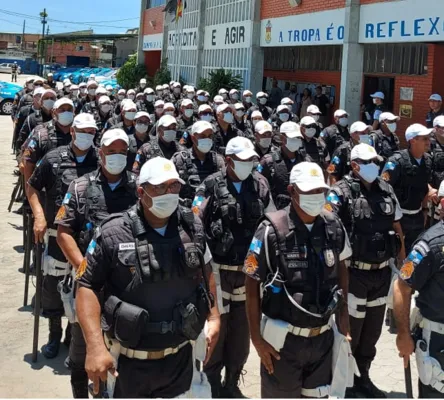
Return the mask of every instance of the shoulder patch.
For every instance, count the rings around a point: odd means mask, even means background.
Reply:
[[[245,272],[249,275],[253,275],[257,270],[259,266],[258,260],[254,254],[255,253],[250,253],[245,260],[244,267]]]
[[[331,203],[335,205],[339,205],[340,204],[340,200],[338,196],[335,192],[330,192],[327,197],[326,200],[330,203]]]
[[[55,220],[62,220],[66,215],[66,207],[63,203],[62,205],[59,209],[57,214]]]
[[[63,204],[69,204],[69,202],[72,196],[71,193],[66,193],[65,198],[64,196]]]
[[[400,270],[400,275],[402,279],[407,280],[412,276],[415,269],[421,262],[430,250],[428,245],[423,241],[419,241],[413,248],[405,260]]]
[[[382,172],[394,170],[395,169],[397,164],[391,161],[390,161],[386,163],[384,167]]]
[[[338,156],[334,156],[331,162],[333,163],[331,164],[339,165],[340,163],[340,158]]]
[[[204,200],[204,197],[202,196],[196,196],[193,201],[192,206],[193,207],[191,207],[194,214],[198,214],[199,210],[199,208],[202,204]]]
[[[88,249],[87,247],[87,252],[92,255],[93,254],[96,247],[96,242],[93,238],[89,244]]]
[[[78,280],[82,277],[86,270],[87,265],[87,261],[84,257],[76,272],[76,274],[75,279]]]
[[[326,203],[324,206],[324,208],[326,211],[333,212],[333,208],[331,204],[330,203]]]
[[[257,172],[262,173],[263,169],[263,166],[260,164],[258,164],[257,169],[256,167]]]
[[[259,255],[262,247],[262,241],[261,241],[255,237],[253,237],[252,241],[249,248],[250,251],[255,253]]]

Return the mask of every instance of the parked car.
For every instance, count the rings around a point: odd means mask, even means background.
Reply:
[[[8,82],[0,81],[0,114],[5,115],[10,115],[12,112],[12,107],[15,95],[23,88],[19,85]]]
[[[0,73],[6,73],[11,74],[12,68],[13,63],[0,63]],[[19,65],[17,71],[19,75],[21,73],[21,69]]]

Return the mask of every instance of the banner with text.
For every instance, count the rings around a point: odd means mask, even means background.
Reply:
[[[162,49],[163,38],[163,34],[162,33],[160,34],[144,35],[143,40],[143,51],[157,51]]]
[[[180,48],[183,50],[197,50],[198,44],[198,28],[191,28],[187,29],[179,30],[175,31],[173,30],[168,32],[168,50],[178,49]]]
[[[217,49],[218,50],[223,49],[246,48],[250,47],[252,43],[252,21],[248,21],[236,22],[224,24],[213,25],[205,27],[205,39],[204,46],[205,50]]]

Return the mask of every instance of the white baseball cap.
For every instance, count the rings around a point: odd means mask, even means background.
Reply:
[[[42,93],[42,98],[45,94],[50,93],[55,96],[57,96],[57,94],[54,90],[50,89],[44,89],[44,93]]]
[[[102,137],[100,143],[101,147],[104,146],[108,146],[112,144],[114,142],[118,140],[122,140],[124,142],[128,145],[129,145],[129,140],[128,136],[125,132],[124,130],[117,128],[115,129],[111,129],[105,132]]]
[[[311,162],[300,162],[292,168],[290,175],[290,184],[296,184],[299,189],[303,192],[308,192],[312,190],[321,188],[328,189],[329,187],[324,180],[324,175],[322,170],[318,164]]]
[[[227,144],[225,152],[226,155],[235,155],[242,160],[246,160],[252,157],[259,157],[255,150],[252,142],[247,138],[238,136],[231,139]]]
[[[191,130],[191,134],[193,135],[197,133],[198,134],[210,129],[214,132],[214,128],[212,124],[206,121],[198,121],[194,123]]]
[[[254,110],[256,111],[253,111],[251,115],[251,119],[258,117],[263,118],[262,113],[258,110]]]
[[[300,122],[300,125],[307,126],[316,124],[316,122],[314,118],[310,116],[306,116],[302,118]]]
[[[370,97],[375,98],[385,99],[385,97],[384,93],[383,93],[379,91],[378,92],[374,92],[376,93],[370,95]]]
[[[100,105],[106,102],[111,102],[110,98],[106,95],[104,95],[99,98],[98,103]]]
[[[280,103],[282,105],[290,105],[294,104],[294,102],[291,98],[287,97],[286,97],[282,99]]]
[[[349,115],[346,111],[342,109],[339,109],[334,112],[334,117],[337,118],[345,116],[348,116]]]
[[[231,89],[229,92],[230,95],[237,93],[238,93],[240,92],[236,89]]]
[[[217,107],[216,112],[219,113],[227,111],[231,111],[231,106],[226,103],[222,103],[224,104],[221,104]]]
[[[442,102],[442,98],[441,95],[437,94],[433,94],[429,97],[429,101],[431,100],[438,101]]]
[[[438,197],[444,197],[444,180],[443,180],[440,185],[438,192]]]
[[[71,89],[72,91],[80,89],[79,88],[79,86],[74,84],[75,85],[71,85]]]
[[[195,93],[195,90],[193,86],[188,86],[186,90],[188,94],[189,93]]]
[[[43,78],[40,77],[36,77],[34,80],[34,84],[37,82],[43,83]]]
[[[397,121],[401,118],[399,116],[395,116],[395,115],[389,112],[384,112],[380,114],[379,118],[379,122],[388,121]]]
[[[140,111],[136,113],[134,120],[138,120],[136,119],[143,117],[147,117],[151,123],[151,119],[150,116],[147,112],[143,111]]]
[[[234,107],[236,110],[245,109],[245,107],[243,103],[239,102],[235,104]]]
[[[127,92],[128,96],[130,94],[135,94],[136,93],[134,89],[129,89]]]
[[[84,128],[92,128],[97,129],[96,121],[95,120],[92,114],[88,113],[80,113],[74,118],[73,125],[71,126],[76,127],[81,129]]]
[[[98,86],[98,83],[97,82],[93,80],[89,80],[87,83],[87,87],[90,88],[88,87],[95,85],[93,86]],[[64,83],[66,84],[65,81]]]
[[[433,130],[433,129],[426,128],[426,127],[421,124],[415,123],[417,124],[410,125],[407,129],[405,135],[406,141],[409,141],[413,139],[418,136],[425,136],[430,135]]]
[[[169,89],[169,84],[166,83],[162,85],[162,87],[165,91],[165,89]]]
[[[376,159],[380,161],[384,160],[383,159],[382,157],[377,154],[375,149],[371,146],[367,144],[363,143],[362,143],[353,147],[352,151],[351,152],[351,160],[355,160],[357,159],[365,161]]]
[[[279,113],[283,111],[285,111],[289,112],[290,111],[288,106],[286,105],[279,105],[276,110],[277,113]]]
[[[161,117],[158,122],[157,125],[163,127],[167,127],[173,124],[177,124],[177,122],[176,118],[170,115],[165,115]]]
[[[246,97],[251,96],[254,94],[249,90],[244,90],[243,92],[243,96]]]
[[[350,133],[361,132],[367,131],[366,130],[370,127],[361,121],[357,121],[353,123],[350,128]]]
[[[189,99],[184,99],[181,103],[181,107],[183,106],[185,107],[191,105],[193,105],[193,102]],[[171,103],[167,103],[166,102],[165,107],[170,104],[173,104]]]
[[[53,73],[49,73],[48,72],[47,77],[53,77]]]
[[[69,105],[73,108],[74,108],[74,104],[73,104],[72,100],[65,97],[63,97],[59,99],[54,103],[53,109],[56,110],[63,105]]]
[[[161,91],[162,89],[162,85],[157,85],[156,87],[156,91]]]
[[[175,88],[179,87],[180,89],[181,85],[180,82],[174,82],[172,85],[173,88]]]
[[[216,95],[213,99],[214,102],[216,103],[220,103],[224,102],[224,100],[222,96],[218,95]]]
[[[134,109],[138,110],[137,109],[137,106],[132,100],[128,99],[122,106],[122,110],[124,111],[128,111]]]
[[[280,133],[285,134],[287,138],[294,138],[298,137],[302,138],[303,136],[300,129],[300,125],[294,122],[290,121],[291,122],[284,122],[280,127]]]
[[[307,113],[312,114],[316,114],[320,115],[322,114],[319,109],[318,106],[314,105],[311,105],[307,107]]]
[[[212,112],[212,108],[208,104],[204,104],[200,106],[199,106],[198,110],[198,114],[199,114],[206,111]]]
[[[34,78],[32,77],[28,77],[27,79],[26,77],[25,83],[29,83],[34,81]]]
[[[165,104],[163,100],[158,100],[154,103],[154,107],[156,107],[154,108],[161,107],[163,108]]]
[[[105,87],[101,86],[99,86],[96,91],[96,95],[106,95],[108,93]]]
[[[262,121],[264,120],[260,121],[255,125],[255,131],[261,135],[267,132],[272,132],[272,126],[266,121]]]
[[[146,88],[144,91],[145,94],[155,94],[155,90],[154,92],[153,88]]]
[[[256,98],[267,97],[268,97],[266,93],[261,91],[256,94]]]
[[[35,89],[34,89],[32,94],[33,96],[42,95],[46,92],[46,89],[42,88],[44,87],[39,87]]]
[[[221,88],[218,92],[219,95],[228,93],[227,89],[223,88]]]
[[[146,83],[147,82],[145,78],[141,78],[143,79],[140,79],[140,83]]]
[[[437,116],[434,120],[433,123],[433,127],[444,127],[444,117],[442,114],[441,116]]]
[[[175,110],[175,107],[173,103],[169,102],[165,103],[164,104],[164,109],[171,109],[171,108]]]
[[[82,88],[87,86],[86,82],[82,82],[79,84],[79,88]]]
[[[173,162],[165,158],[161,157],[156,157],[149,160],[142,166],[139,177],[139,185],[147,183],[154,185],[158,185],[170,180],[177,180],[182,184],[186,184],[180,177]]]

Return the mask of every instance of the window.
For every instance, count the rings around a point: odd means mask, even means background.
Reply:
[[[166,4],[166,0],[147,0],[147,5],[146,7],[147,9],[157,7],[162,6]]]
[[[265,64],[263,68],[274,70],[307,70],[330,71],[340,71],[342,60],[342,46],[311,46],[287,47],[265,48],[264,53]]]
[[[410,75],[427,75],[427,67],[428,49],[427,44],[419,43],[420,44],[410,43],[405,44],[372,44],[364,45],[364,73],[386,73]]]
[[[80,46],[76,46],[76,51],[84,51],[84,46],[82,45],[78,45]]]

